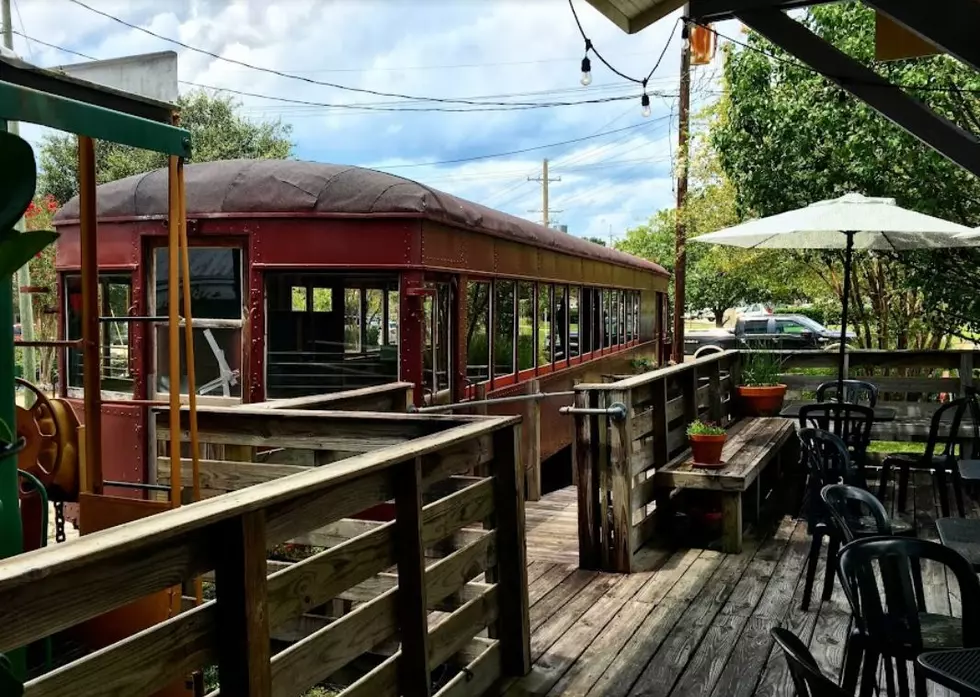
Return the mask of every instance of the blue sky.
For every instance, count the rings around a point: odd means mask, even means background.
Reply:
[[[551,198],[552,218],[576,235],[616,237],[673,201],[672,156],[676,141],[676,100],[680,39],[676,13],[634,36],[625,35],[583,0],[574,0],[583,26],[597,48],[620,72],[642,77],[650,71],[672,33],[672,41],[650,84],[652,115],[640,116],[640,88],[614,75],[593,57],[593,84],[586,88],[579,83],[583,43],[566,0],[269,0],[263,1],[179,0],[166,4],[143,0],[83,0],[93,8],[214,54],[304,78],[381,91],[429,97],[502,101],[548,102],[625,97],[623,101],[504,112],[444,113],[383,112],[290,104],[240,95],[243,113],[252,119],[279,119],[292,124],[297,158],[377,167],[535,221],[541,215],[541,188],[526,178],[539,175],[544,156],[551,160]],[[164,50],[178,51],[180,80],[277,97],[333,104],[362,104],[401,108],[421,103],[357,93],[253,70],[176,46],[120,24],[67,0],[14,0],[15,51],[39,66],[61,65],[82,59],[25,39],[22,34],[101,59]],[[713,99],[718,90],[718,64],[694,69],[695,103]],[[426,164],[519,150],[597,135],[581,142],[508,156],[439,165]],[[26,126],[24,135],[36,142],[41,130]]]

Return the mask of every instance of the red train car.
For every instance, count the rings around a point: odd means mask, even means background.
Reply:
[[[416,404],[464,400],[482,383],[490,397],[512,394],[536,378],[545,392],[569,389],[575,380],[599,380],[603,374],[623,371],[637,352],[661,360],[668,275],[661,266],[464,200],[397,176],[361,168],[294,161],[240,160],[187,165],[186,186],[198,403],[244,403],[350,389],[399,380],[415,383]],[[146,405],[125,401],[166,399],[170,389],[166,323],[132,319],[167,315],[167,173],[161,170],[98,186],[99,252],[103,397],[104,471],[106,480],[151,481]],[[76,197],[56,217],[62,339],[80,338],[79,214]],[[558,413],[557,399],[542,406],[542,461],[571,443],[571,421]],[[81,398],[81,353],[64,351],[59,368],[61,396]],[[520,412],[520,404],[499,406],[497,410]]]

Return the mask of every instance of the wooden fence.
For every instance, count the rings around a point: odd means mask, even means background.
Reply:
[[[629,377],[610,383],[577,385],[575,401],[576,410],[613,410],[608,414],[575,413],[576,433],[574,455],[578,488],[580,567],[631,572],[636,551],[653,536],[655,517],[653,474],[687,450],[686,426],[697,417],[726,426],[735,419],[733,395],[739,368],[739,351],[727,351],[687,363]]]
[[[481,694],[500,677],[524,675],[529,669],[529,628],[519,419],[512,417],[464,417],[219,407],[199,409],[201,441],[241,448],[284,446],[362,453],[324,466],[281,472],[290,475],[241,489],[248,476],[263,478],[264,464],[205,460],[201,470],[236,491],[8,560],[0,569],[0,652],[56,634],[137,600],[207,575],[215,580],[216,599],[38,677],[26,685],[27,696],[148,696],[195,671],[216,665],[221,694],[247,697],[300,695],[324,680],[347,685],[343,696],[431,695],[433,670],[450,677],[438,690],[439,697]],[[319,624],[283,651],[272,653],[270,639],[277,629],[340,596],[354,605],[347,615]],[[327,538],[325,530],[362,511],[393,500],[394,520],[370,525],[354,537]],[[312,534],[325,549],[294,564],[267,565],[267,549]],[[393,649],[357,675],[339,680],[342,669],[386,642]],[[158,438],[167,438],[169,413],[159,413]],[[457,476],[483,466],[486,478]],[[443,556],[433,561],[426,551],[441,546]],[[458,549],[445,550],[448,539],[460,540]],[[186,439],[186,410],[180,432]]]

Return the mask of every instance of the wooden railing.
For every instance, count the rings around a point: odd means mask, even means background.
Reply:
[[[576,435],[574,455],[578,486],[580,567],[628,572],[633,569],[634,555],[654,534],[655,513],[653,474],[687,449],[686,424],[698,418],[727,426],[735,417],[733,396],[739,368],[739,351],[729,351],[702,358],[696,361],[624,378],[616,382],[576,385]],[[616,405],[622,405],[624,411],[595,415],[580,410],[615,410]]]
[[[413,402],[413,383],[394,382],[386,384],[337,392],[268,401],[256,404],[241,405],[244,408],[337,410],[390,412],[405,413]]]
[[[150,695],[195,671],[217,665],[221,694],[235,696],[300,695],[321,681],[337,682],[341,670],[379,645],[401,641],[372,668],[345,680],[344,696],[431,695],[433,670],[446,665],[452,678],[436,693],[441,697],[481,694],[500,677],[523,675],[529,670],[529,628],[519,419],[508,417],[456,417],[230,408],[200,409],[201,440],[242,448],[284,443],[316,450],[362,450],[362,454],[216,497],[7,560],[0,570],[0,652],[50,636],[137,600],[205,575],[213,577],[216,599],[34,679],[26,687],[26,695],[125,696]],[[302,537],[389,500],[394,502],[395,517],[292,565],[279,565],[270,576],[266,551],[281,542]],[[343,595],[355,599],[351,612],[320,626],[280,652],[271,655],[270,637],[275,629]],[[461,545],[435,561],[427,558],[426,550],[456,539]],[[480,465],[490,474],[482,479],[456,477]],[[167,413],[157,435],[166,437]]]
[[[930,417],[939,405],[939,394],[955,397],[965,395],[966,389],[976,385],[974,370],[980,367],[980,351],[968,350],[944,351],[936,350],[920,351],[856,350],[845,353],[845,377],[868,380],[878,386],[880,393],[880,405],[895,408],[897,415],[895,421],[875,424],[872,433],[873,439],[889,441],[925,441],[928,437]],[[837,352],[815,351],[780,351],[784,361],[781,379],[788,386],[787,399],[810,398],[820,383],[836,380],[839,361]],[[963,424],[963,434],[969,436],[970,424]]]

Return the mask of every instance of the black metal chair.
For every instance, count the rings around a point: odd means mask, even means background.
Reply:
[[[812,654],[798,637],[787,629],[777,627],[770,630],[771,635],[777,644],[783,651],[796,692],[796,697],[847,697],[848,693],[821,672]]]
[[[816,398],[817,402],[836,401],[852,404],[862,404],[874,408],[877,404],[879,394],[878,387],[874,384],[866,381],[849,379],[842,382],[844,397],[843,401],[837,398],[837,387],[839,383],[835,380],[822,383],[817,387]]]
[[[860,695],[870,696],[875,683],[880,658],[894,659],[898,672],[898,686],[901,696],[907,697],[909,685],[905,662],[915,660],[920,653],[931,650],[980,646],[980,583],[970,564],[954,550],[934,542],[912,538],[876,537],[856,540],[844,546],[839,557],[840,576],[854,617],[855,627],[845,650],[844,687],[856,685],[860,658],[864,657]],[[945,567],[946,582],[956,581],[963,615],[957,619],[943,612],[930,612],[920,584],[916,584],[916,572],[923,561]],[[925,695],[925,678],[916,670],[914,676],[916,696]],[[886,670],[887,688],[890,697],[896,694],[890,671]]]
[[[843,483],[854,485],[861,480],[860,470],[853,466],[843,440],[829,431],[811,428],[804,428],[797,433],[801,444],[801,456],[807,471],[807,480],[804,504],[804,515],[807,521],[808,532],[811,536],[811,545],[808,557],[802,605],[804,612],[808,609],[817,567],[824,538],[828,538],[828,568],[824,576],[823,600],[830,600],[834,581],[833,563],[844,539],[835,531],[828,508],[821,497],[821,492],[827,485]]]
[[[856,485],[867,488],[865,468],[866,459],[874,416],[874,409],[865,405],[834,402],[821,402],[803,405],[799,412],[799,423],[801,428],[812,427],[831,432],[840,437],[846,446],[852,463],[860,470],[861,480]]]
[[[913,453],[903,452],[889,454],[882,462],[878,488],[878,496],[883,498],[893,469],[899,469],[898,488],[898,510],[902,512],[906,510],[908,485],[911,471],[934,471],[942,513],[945,518],[950,515],[946,478],[947,472],[951,476],[958,512],[961,518],[964,514],[962,485],[957,464],[958,452],[962,452],[959,434],[963,419],[968,413],[973,423],[973,455],[980,444],[980,404],[975,396],[966,396],[941,405],[932,415],[925,453]],[[944,424],[948,425],[948,432],[943,436],[939,436]]]
[[[845,543],[861,538],[880,536],[914,536],[914,527],[906,521],[889,517],[882,503],[872,494],[864,489],[844,484],[831,484],[823,487],[820,494],[830,514],[832,522]]]

